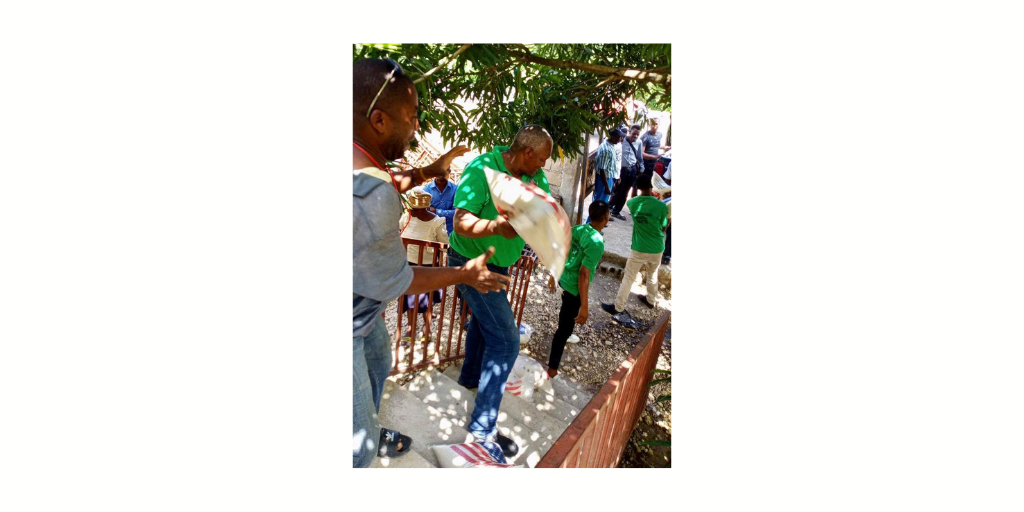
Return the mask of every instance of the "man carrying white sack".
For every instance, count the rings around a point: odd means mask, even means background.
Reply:
[[[491,196],[485,169],[503,173],[549,192],[549,184],[541,167],[550,157],[553,145],[552,138],[544,128],[530,124],[517,133],[510,147],[499,146],[473,160],[464,170],[455,195],[454,205],[456,210],[448,257],[448,266],[460,266],[486,252],[490,246],[496,250],[487,266],[490,271],[508,276],[510,266],[516,263],[521,256],[525,243],[505,217],[499,215]],[[468,388],[477,388],[477,395],[468,430],[479,440],[497,442],[507,457],[515,456],[519,448],[512,440],[498,433],[496,423],[506,381],[514,365],[520,349],[519,331],[506,293],[482,293],[468,286],[459,285],[458,290],[472,311],[467,334],[465,360],[458,383]]]

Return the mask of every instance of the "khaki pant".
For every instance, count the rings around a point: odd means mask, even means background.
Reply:
[[[653,304],[657,300],[658,286],[658,270],[661,263],[662,253],[655,254],[638,252],[634,250],[626,264],[622,281],[616,297],[615,306],[616,311],[623,311],[636,276],[639,271],[646,267],[648,273],[647,288],[647,298]]]

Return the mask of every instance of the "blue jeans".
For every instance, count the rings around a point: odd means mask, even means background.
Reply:
[[[392,366],[391,343],[383,317],[376,316],[372,329],[366,337],[353,337],[353,468],[368,468],[377,455],[380,429],[377,417],[383,392],[384,384]]]
[[[609,202],[612,187],[610,183],[614,181],[606,176],[603,180],[600,176],[597,176],[595,180],[595,188],[593,194],[593,202],[601,201],[605,202]]]
[[[603,201],[607,203],[610,200],[613,180],[607,177],[603,179],[598,175],[595,179],[595,188],[593,194],[593,202]],[[585,219],[584,223],[589,223],[589,214]]]
[[[471,310],[472,314],[465,342],[466,354],[458,384],[468,387],[478,387],[474,408],[467,430],[480,440],[493,440],[497,433],[496,423],[507,378],[511,372],[520,349],[519,332],[506,292],[481,293],[468,285],[458,285],[457,288]],[[456,267],[464,265],[468,259],[450,249],[448,259],[448,266]],[[508,268],[487,264],[490,271],[508,275]]]

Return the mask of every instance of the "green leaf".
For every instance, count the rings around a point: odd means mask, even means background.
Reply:
[[[668,374],[672,372],[669,370],[654,369],[653,368],[652,373],[657,373]]]
[[[507,143],[525,122],[534,122],[544,125],[563,149],[566,159],[580,155],[584,134],[620,120],[621,114],[605,115],[593,111],[597,104],[609,105],[610,100],[630,96],[646,101],[659,110],[670,109],[670,92],[661,85],[628,81],[607,84],[599,92],[593,87],[605,78],[582,70],[554,68],[528,63],[509,64],[517,58],[510,52],[522,50],[518,45],[474,44],[457,58],[452,66],[440,67],[429,80],[418,85],[424,117],[421,125],[424,132],[433,129],[452,139],[463,139],[473,148],[488,148],[498,142]],[[528,46],[534,54],[553,59],[581,62],[607,62],[610,66],[648,69],[669,64],[671,46],[664,44],[541,44]],[[393,58],[409,71],[410,75],[421,74],[433,68],[460,48],[460,44],[409,44],[376,43],[352,45],[354,58]],[[467,98],[477,103],[469,113],[459,102]],[[481,128],[470,131],[469,124],[475,124]]]
[[[655,446],[671,446],[671,440],[648,440],[647,441],[643,441],[639,443],[640,445]]]
[[[668,395],[664,395],[660,396],[656,399],[656,403],[665,402],[665,401],[669,401],[671,400],[671,396],[669,393]]]
[[[663,378],[665,379],[660,379],[654,380],[648,384],[648,387],[652,387],[658,384],[667,382],[671,382],[671,378]]]

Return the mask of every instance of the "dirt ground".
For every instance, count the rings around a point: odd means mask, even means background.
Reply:
[[[580,339],[579,343],[567,345],[560,364],[560,373],[577,382],[588,392],[595,394],[626,358],[646,333],[646,329],[638,330],[627,329],[614,322],[609,314],[600,308],[600,303],[613,303],[621,279],[598,273],[590,287],[590,310],[587,324],[575,328],[574,332]],[[639,445],[644,440],[669,439],[671,434],[671,413],[670,402],[654,403],[658,396],[671,393],[670,383],[661,383],[652,388],[646,407],[623,455],[619,467],[666,467],[669,461],[669,447]],[[534,331],[529,342],[522,344],[520,351],[547,365],[551,339],[556,328],[561,301],[561,290],[551,293],[547,288],[549,272],[539,267],[532,277],[522,322],[533,327]],[[651,327],[665,310],[671,310],[671,292],[661,285],[656,309],[650,309],[638,300],[637,294],[646,294],[646,288],[639,276],[625,308],[645,326]],[[671,319],[658,361],[658,369],[671,370]],[[395,310],[397,303],[393,301],[388,308],[386,318],[390,333],[395,331]],[[662,373],[653,378],[663,378]]]
[[[596,393],[646,334],[646,330],[635,331],[621,327],[611,319],[610,315],[600,308],[600,302],[613,303],[621,280],[598,273],[591,285],[589,318],[586,325],[576,327],[574,333],[581,338],[579,344],[567,344],[560,366],[560,371],[581,384],[591,393]],[[622,456],[619,467],[666,467],[669,463],[669,447],[639,445],[644,440],[671,439],[671,413],[670,402],[654,403],[658,396],[671,393],[670,383],[662,383],[654,386],[649,394],[647,405]],[[551,340],[557,325],[561,291],[552,294],[540,283],[546,283],[548,274],[542,270],[531,283],[529,301],[523,316],[523,322],[532,325],[536,331],[521,349],[546,364]],[[636,294],[646,294],[646,288],[640,283],[634,284],[626,309],[641,322],[651,326],[666,309],[671,309],[671,292],[661,287],[657,309],[649,309],[637,299]],[[671,370],[671,319],[658,361],[658,369]],[[656,374],[655,378],[662,378],[663,374]]]

